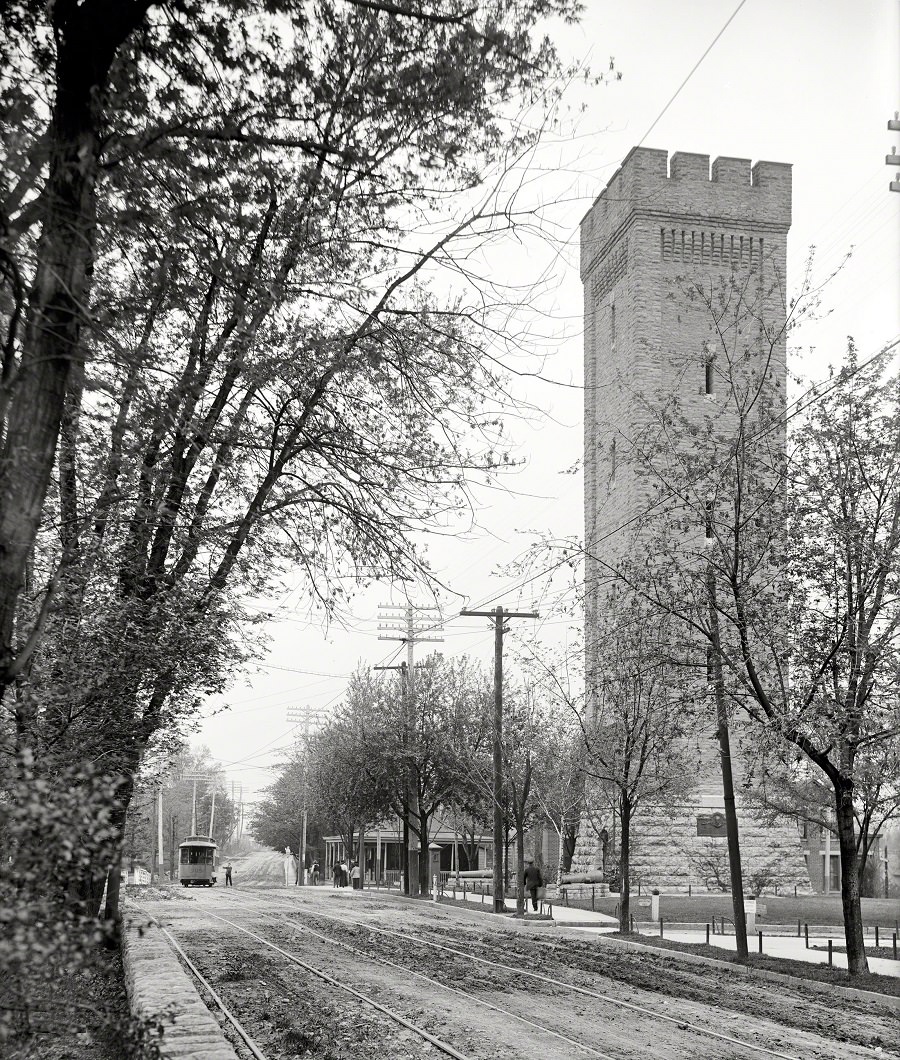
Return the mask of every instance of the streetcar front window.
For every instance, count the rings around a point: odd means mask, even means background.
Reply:
[[[180,860],[181,864],[199,865],[200,864],[213,864],[214,853],[212,848],[186,848],[181,850],[181,856]]]

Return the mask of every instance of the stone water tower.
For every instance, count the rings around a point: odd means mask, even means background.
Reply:
[[[581,221],[581,277],[584,285],[585,401],[584,415],[587,669],[595,678],[603,666],[596,642],[597,607],[604,574],[628,549],[633,527],[651,497],[650,482],[627,456],[658,409],[676,395],[681,416],[700,425],[714,408],[724,409],[708,341],[709,321],[700,313],[687,311],[676,292],[694,281],[707,290],[725,284],[758,292],[757,311],[779,336],[768,352],[766,387],[783,403],[786,382],[785,315],[786,238],[791,222],[791,165],[720,157],[711,164],[707,155],[634,148]],[[700,848],[724,844],[724,805],[713,716],[698,743],[698,774],[693,794],[684,805],[647,808],[633,823],[632,879],[671,889],[703,888],[695,865]],[[790,823],[770,825],[739,804],[742,859],[745,867],[778,858],[781,883],[809,887],[797,829]],[[593,828],[582,822],[573,867],[579,871],[597,867],[600,856]],[[783,428],[769,443],[783,450]]]

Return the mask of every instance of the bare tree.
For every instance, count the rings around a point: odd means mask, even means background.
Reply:
[[[650,573],[650,582],[625,575],[625,580],[655,606],[681,623],[687,640],[707,644],[713,666],[721,669],[721,691],[754,722],[753,738],[765,747],[794,746],[830,785],[841,856],[841,886],[849,970],[852,975],[867,974],[859,896],[859,841],[855,820],[864,809],[856,794],[858,772],[870,751],[897,735],[896,699],[889,691],[896,670],[900,612],[896,605],[900,557],[900,420],[897,379],[883,381],[884,357],[859,365],[852,348],[847,362],[829,383],[812,392],[795,428],[789,458],[777,439],[785,424],[784,401],[769,384],[766,341],[756,339],[746,359],[733,357],[722,370],[727,399],[703,431],[691,431],[672,406],[660,418],[652,441],[635,451],[657,493],[644,518],[641,568]],[[706,311],[714,311],[715,299],[705,299]]]
[[[618,819],[620,883],[619,919],[622,932],[630,930],[630,859],[632,831],[637,812],[648,805],[657,805],[687,793],[693,771],[688,749],[688,738],[700,722],[688,696],[689,682],[674,660],[667,619],[661,618],[637,596],[610,590],[596,632],[602,656],[602,668],[588,687],[588,707],[583,721],[584,771],[607,796]]]

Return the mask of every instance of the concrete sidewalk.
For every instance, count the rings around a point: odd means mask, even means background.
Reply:
[[[804,938],[788,935],[767,934],[763,929],[763,954],[773,957],[823,964],[828,964],[827,944],[829,935],[816,936],[810,935],[810,948],[806,948]],[[618,919],[607,914],[558,904],[554,900],[552,904],[553,922],[557,926],[577,929],[589,935],[607,934],[618,930]],[[664,938],[672,941],[693,944],[704,944],[706,940],[705,927],[680,929],[674,925],[664,924]],[[474,910],[482,906],[491,909],[492,897],[474,892],[444,891],[444,898],[455,898],[458,903]],[[869,956],[868,960],[870,972],[900,978],[900,961]],[[734,935],[710,935],[709,945],[734,952],[736,948]],[[647,937],[658,937],[658,928],[643,924],[636,926],[638,934]],[[833,965],[838,968],[847,968],[846,954],[833,952]],[[750,953],[758,953],[758,936],[754,933],[749,937]],[[843,945],[843,936],[833,933],[832,937],[835,947]],[[532,923],[543,922],[536,919]]]
[[[770,935],[763,932],[763,954],[777,958],[785,958],[809,963],[828,964],[828,936],[810,936],[808,950],[803,938],[792,936]],[[665,925],[664,938],[672,941],[696,944],[706,943],[705,931],[683,930]],[[868,963],[871,972],[892,977],[900,977],[900,961],[869,956]],[[734,935],[710,935],[710,945],[734,952],[737,947]],[[847,969],[847,961],[845,953],[833,952],[833,963],[835,967]],[[758,937],[754,935],[748,939],[751,954],[758,953]],[[843,938],[831,936],[836,947],[844,944]],[[658,934],[653,932],[643,932],[647,935]]]
[[[612,930],[618,930],[618,920],[614,917],[601,913],[567,906],[545,899],[542,904],[545,908],[552,903],[553,922],[557,925]],[[492,904],[492,898],[489,894],[483,895],[476,892],[456,892],[444,890],[443,898],[454,898],[458,902],[475,907],[483,905],[490,909]],[[508,905],[511,899],[507,899]]]

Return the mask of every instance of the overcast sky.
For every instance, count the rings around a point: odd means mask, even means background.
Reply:
[[[900,0],[680,0],[586,0],[584,24],[557,37],[563,54],[605,71],[612,56],[622,79],[572,97],[589,107],[536,157],[541,173],[530,193],[547,205],[549,244],[506,247],[491,262],[527,284],[544,277],[541,330],[551,351],[542,379],[517,384],[522,397],[547,413],[510,425],[524,465],[503,491],[478,491],[480,529],[431,543],[432,564],[455,593],[447,608],[502,605],[524,609],[547,602],[491,572],[519,556],[538,531],[580,535],[582,527],[582,476],[561,474],[581,456],[582,297],[578,266],[578,222],[633,145],[785,162],[793,164],[793,225],[789,238],[788,287],[795,290],[811,244],[817,246],[817,274],[824,279],[853,247],[852,256],[826,292],[827,319],[794,334],[790,367],[811,378],[823,378],[853,335],[863,358],[900,335],[900,194],[887,190],[895,175],[883,159],[900,134],[887,132],[887,121],[900,106]],[[297,734],[285,715],[290,706],[327,710],[341,700],[347,676],[359,662],[386,663],[402,645],[378,640],[377,605],[402,599],[386,585],[360,594],[346,629],[333,624],[328,632],[310,611],[299,581],[294,591],[258,603],[279,616],[270,626],[270,652],[256,673],[237,676],[229,693],[208,702],[209,716],[191,742],[204,743],[251,802],[274,777],[272,769]],[[448,620],[439,649],[448,654],[467,652],[492,664],[492,634],[485,619]],[[686,85],[672,98],[701,58]]]

